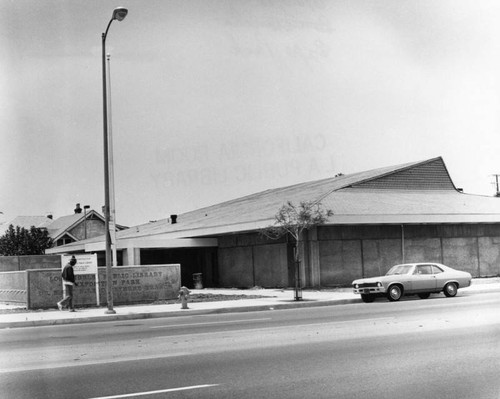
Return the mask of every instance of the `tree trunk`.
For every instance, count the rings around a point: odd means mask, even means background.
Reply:
[[[302,300],[302,286],[301,279],[300,262],[301,264],[300,257],[300,237],[299,235],[295,245],[294,252],[294,257],[295,271],[294,275],[295,279],[295,288],[294,301],[298,301]]]

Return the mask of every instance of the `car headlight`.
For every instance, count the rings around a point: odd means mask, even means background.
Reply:
[[[381,282],[378,282],[377,285],[379,288],[383,286]]]
[[[358,289],[359,288],[359,284],[355,284],[354,287],[354,288]]]

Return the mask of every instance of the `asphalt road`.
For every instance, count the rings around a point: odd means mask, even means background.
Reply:
[[[157,319],[110,323],[100,323],[0,330],[0,397],[5,398],[302,398],[449,398],[500,399],[500,294],[492,293],[447,298],[437,295],[425,300],[411,298],[395,303],[385,301],[326,307]]]

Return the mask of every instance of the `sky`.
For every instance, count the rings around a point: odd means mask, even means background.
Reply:
[[[133,226],[272,188],[442,156],[455,185],[470,194],[494,195],[494,174],[500,174],[500,1],[490,0],[139,0],[0,0],[0,213],[0,224],[19,216],[52,215],[59,217],[73,213],[76,202],[100,211],[104,202],[103,125],[101,37],[116,6],[130,10],[124,21],[113,21],[106,39],[106,52],[110,54],[111,106],[116,214],[118,224]]]

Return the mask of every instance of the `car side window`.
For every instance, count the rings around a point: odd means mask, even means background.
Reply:
[[[416,272],[416,274],[421,275],[426,275],[433,274],[432,267],[431,265],[417,265]]]
[[[432,265],[433,273],[434,274],[438,274],[443,272],[443,270],[437,266],[436,265]]]

